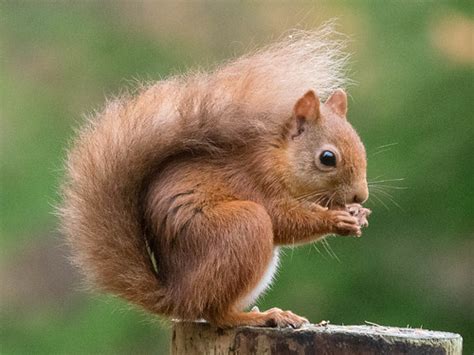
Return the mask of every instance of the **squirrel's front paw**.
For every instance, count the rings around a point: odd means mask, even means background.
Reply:
[[[329,215],[331,232],[336,234],[345,236],[349,235],[360,236],[361,234],[361,227],[358,219],[350,214],[350,212],[342,210],[328,210],[327,212]]]
[[[359,204],[354,203],[356,204],[350,204],[346,206],[346,210],[353,216],[358,219],[358,222],[361,227],[366,227],[369,225],[367,217],[373,212],[371,210],[366,208]]]

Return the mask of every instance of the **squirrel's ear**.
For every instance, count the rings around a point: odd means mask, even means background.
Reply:
[[[327,100],[324,104],[329,107],[338,115],[345,118],[347,113],[347,108],[348,104],[347,101],[347,96],[344,90],[340,89],[336,89],[332,94]]]
[[[319,111],[320,101],[318,97],[313,90],[310,90],[296,102],[294,109],[294,115],[297,119],[299,117],[307,120],[316,119],[319,117],[320,113]]]
[[[291,121],[290,127],[291,134],[291,138],[294,138],[298,136],[304,131],[304,127],[307,121],[313,120],[317,120],[320,115],[319,107],[320,103],[318,96],[316,95],[314,91],[310,90],[306,94],[299,98],[294,107],[293,114]]]

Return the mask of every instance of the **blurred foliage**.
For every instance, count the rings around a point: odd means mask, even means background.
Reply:
[[[269,41],[293,27],[312,27],[337,15],[342,33],[348,33],[353,54],[352,77],[357,84],[348,88],[351,97],[349,116],[367,145],[369,164],[369,179],[388,186],[374,189],[368,204],[373,210],[371,225],[361,239],[332,238],[326,243],[286,250],[276,283],[259,304],[262,309],[274,306],[291,309],[314,320],[329,319],[332,323],[359,324],[368,321],[386,325],[419,327],[457,332],[464,336],[466,354],[474,351],[474,316],[472,270],[474,223],[473,168],[474,135],[472,122],[473,102],[474,27],[472,2],[372,1],[310,3],[209,3],[95,2],[73,3],[1,2],[0,7],[0,120],[1,289],[2,313],[0,340],[2,353],[88,353],[167,352],[168,328],[114,299],[91,296],[80,291],[77,277],[67,265],[53,213],[65,150],[83,115],[98,110],[106,99],[138,81],[153,80],[197,66],[205,66]]]

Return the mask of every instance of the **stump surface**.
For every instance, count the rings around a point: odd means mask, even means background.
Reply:
[[[420,329],[362,325],[363,326],[344,326],[332,325],[322,326],[312,325],[296,330],[287,328],[283,329],[270,328],[242,327],[226,329],[220,329],[205,322],[173,322],[173,329],[171,351],[172,355],[191,354],[389,354],[462,354],[462,337],[458,334]]]

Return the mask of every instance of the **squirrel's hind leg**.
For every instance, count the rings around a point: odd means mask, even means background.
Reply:
[[[201,290],[208,290],[201,295],[201,302],[205,302],[207,306],[203,313],[203,317],[212,323],[224,327],[248,325],[253,326],[288,327],[298,328],[309,321],[292,313],[276,308],[263,312],[256,311],[248,312],[243,312],[240,307],[253,292],[274,262],[273,226],[270,218],[263,206],[249,201],[232,201],[217,204],[210,209],[204,210],[201,218],[194,221],[194,231],[201,235],[208,235],[211,239],[209,245],[211,251],[202,262],[201,268],[202,272],[195,279],[201,285]]]
[[[264,312],[242,312],[239,307],[258,285],[271,265],[274,254],[273,233],[272,222],[264,207],[253,202],[234,200],[206,204],[187,226],[186,231],[175,240],[173,249],[165,256],[180,261],[179,268],[174,268],[169,276],[168,288],[170,299],[175,309],[174,316],[189,319],[203,318],[219,326],[253,325],[258,326],[291,326],[298,327],[307,320],[291,313],[275,309]]]

